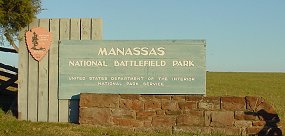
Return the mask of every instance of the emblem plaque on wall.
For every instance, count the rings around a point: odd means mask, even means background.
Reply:
[[[50,32],[45,28],[41,27],[37,27],[30,30],[31,31],[26,32],[26,44],[29,51],[32,56],[35,60],[39,61],[45,56],[49,49],[52,42],[52,36]]]

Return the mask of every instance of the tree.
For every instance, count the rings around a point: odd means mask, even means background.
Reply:
[[[3,34],[4,35],[6,39],[13,48],[18,52],[18,48],[15,43],[15,39],[18,35],[19,31],[33,21],[33,20],[40,11],[42,11],[41,4],[41,0],[0,0],[0,31],[3,38]]]

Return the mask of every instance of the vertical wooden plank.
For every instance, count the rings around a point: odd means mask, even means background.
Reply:
[[[59,122],[68,122],[69,120],[69,100],[59,100]],[[70,19],[60,19],[60,40],[69,40],[70,36]]]
[[[70,19],[64,18],[66,19],[60,19],[60,31],[59,35],[60,33],[60,38],[58,39],[63,40],[69,40],[70,36]]]
[[[92,26],[91,24],[92,29],[91,40],[102,40],[103,36],[102,35],[102,19],[98,19],[94,18],[92,20]]]
[[[29,65],[28,78],[29,76],[28,83],[28,120],[33,121],[37,121],[38,119],[37,111],[38,111],[38,80],[39,74],[38,67],[38,63],[30,54],[29,56]],[[29,29],[31,29],[35,27],[38,27],[38,19],[36,19],[29,25]]]
[[[81,19],[81,24],[80,22],[81,26],[80,27],[81,31],[80,36],[81,34],[81,39],[79,40],[90,40],[91,38],[91,23],[92,19],[88,18],[83,18],[85,19]]]
[[[27,27],[23,29],[22,29],[19,34],[19,58],[18,81],[18,119],[21,120],[27,120],[28,116],[27,110],[28,102],[28,68],[29,68],[28,64],[29,56],[28,51],[26,47],[25,38],[25,33],[28,29]]]
[[[59,31],[59,19],[50,19],[50,31],[52,34],[52,44],[50,48],[49,55],[49,109],[48,115],[49,117],[49,122],[58,122],[58,49]]]
[[[71,20],[71,35],[70,40],[81,40],[82,37],[86,38],[86,41],[88,38],[87,34],[89,31],[89,38],[90,36],[90,29],[88,32],[88,19],[84,19],[74,18],[72,19]],[[69,107],[70,111],[69,116],[69,121],[73,123],[78,123],[79,115],[79,101],[77,100],[69,100]],[[86,28],[82,29],[82,25],[84,24]],[[84,30],[86,34],[84,35],[82,35],[82,33]],[[89,18],[90,24],[91,22]]]
[[[38,79],[39,85],[38,102],[38,121],[45,122],[49,121],[48,120],[48,84],[49,68],[48,63],[49,53],[47,53],[39,62],[39,81]],[[40,19],[39,22],[39,26],[42,27],[46,28],[49,32],[49,19]]]
[[[72,18],[70,22],[71,22],[71,27],[70,40],[80,40],[81,37],[80,32],[81,31],[80,28],[80,19],[78,18]]]

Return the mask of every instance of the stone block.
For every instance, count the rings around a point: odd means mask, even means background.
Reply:
[[[156,112],[154,111],[141,111],[137,112],[136,118],[139,120],[151,120],[152,118],[152,116],[156,115]]]
[[[206,126],[221,127],[230,127],[234,126],[234,112],[230,111],[206,111],[205,114],[205,124]]]
[[[177,101],[185,101],[186,100],[186,96],[184,95],[173,95],[171,99]]]
[[[235,119],[240,120],[257,120],[257,116],[256,116],[252,114],[247,114],[247,112],[243,111],[235,111]]]
[[[176,122],[176,118],[171,116],[155,116],[154,118],[153,116],[152,125],[154,127],[159,127],[157,128],[162,127],[170,127],[174,126]]]
[[[161,104],[163,110],[168,110],[175,111],[179,109],[178,107],[178,103],[174,101],[162,101]]]
[[[195,102],[197,102],[202,101],[204,97],[203,96],[191,95],[186,95],[185,98],[186,101]]]
[[[185,101],[187,102],[178,102],[179,108],[183,110],[192,110],[197,109],[197,102],[193,101],[194,102],[190,101]]]
[[[256,135],[261,131],[263,127],[248,127],[250,128],[246,128],[246,134],[249,135]]]
[[[111,117],[111,110],[108,108],[98,108],[95,107],[91,108],[80,108],[79,123],[82,124],[87,124],[100,125],[107,126],[111,125],[111,121],[110,123]]]
[[[165,115],[165,110],[157,110],[156,113],[158,115]]]
[[[158,101],[150,100],[152,101],[145,101],[144,104],[144,109],[147,110],[161,110],[161,103]]]
[[[252,121],[240,120],[236,120],[234,123],[235,128],[236,127],[243,128],[248,127],[252,127]]]
[[[204,123],[206,127],[207,127],[211,125],[212,117],[212,111],[205,111],[204,115],[205,121],[205,123]]]
[[[220,110],[221,106],[221,104],[220,97],[203,97],[203,99],[198,103],[198,107],[199,109],[210,110]]]
[[[84,93],[80,94],[80,107],[93,107],[110,108],[114,108],[118,107],[119,103],[119,95],[115,94],[103,94],[87,93]]]
[[[221,106],[223,110],[231,110],[235,111],[237,110],[242,111],[240,110],[245,110],[246,108],[245,98],[243,97],[221,97]]]
[[[254,111],[256,111],[260,105],[261,104],[265,101],[264,100],[262,97],[246,96],[248,97],[245,97],[246,102],[246,106],[247,110]]]
[[[143,107],[143,102],[138,100],[131,100],[125,99],[121,99],[120,102],[120,108],[125,109],[134,110],[136,111],[143,110],[144,106]]]
[[[204,118],[203,111],[192,111],[191,113],[187,114],[179,115],[177,118],[177,126],[204,126]]]
[[[124,99],[137,100],[141,99],[140,98],[140,95],[138,94],[120,94],[121,98]]]
[[[142,94],[141,96],[142,100],[149,101],[150,100],[154,100],[154,98],[155,100],[154,95],[148,94]]]
[[[165,113],[167,115],[181,115],[182,113],[182,111],[180,110],[175,110],[177,111],[171,110],[166,110]]]
[[[171,100],[171,95],[154,95],[154,96],[156,99],[167,100]]]
[[[124,109],[112,109],[111,112],[111,116],[115,117],[126,118],[133,118],[133,120],[136,116],[136,112],[132,110]]]
[[[141,127],[143,126],[143,122],[133,119],[129,119],[123,118],[113,117],[112,120],[114,124],[114,125],[122,127]]]
[[[247,110],[253,111],[257,112],[262,110],[265,111],[270,114],[276,114],[276,112],[273,107],[273,106],[266,102],[264,98],[260,97],[247,96],[245,99],[246,101],[246,106]]]
[[[186,101],[191,101],[198,102],[200,101],[205,97],[201,96],[197,96],[193,95],[195,96],[191,95],[186,95],[188,96],[185,96]]]
[[[252,125],[255,126],[265,126],[266,125],[266,121],[252,121]]]

